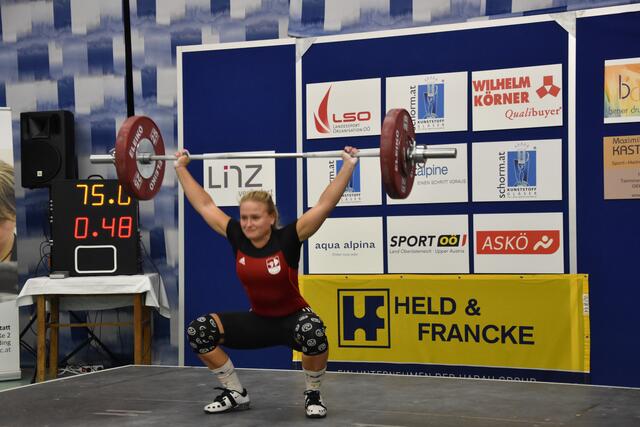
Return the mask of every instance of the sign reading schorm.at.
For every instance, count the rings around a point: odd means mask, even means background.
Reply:
[[[337,206],[380,205],[382,201],[380,187],[381,175],[379,158],[363,157],[357,163],[352,173],[351,177]],[[307,199],[308,207],[314,206],[327,186],[336,178],[343,165],[343,159],[337,158],[307,158]],[[364,153],[370,150],[365,149],[360,151]]]
[[[403,108],[408,111],[413,121],[416,133],[441,132],[467,130],[467,72],[458,72],[438,74],[391,77],[386,79],[386,111],[396,108]]]
[[[473,173],[473,189],[472,193],[473,201],[523,201],[546,200],[562,200],[562,142],[559,138],[552,140],[532,140],[472,143]]]

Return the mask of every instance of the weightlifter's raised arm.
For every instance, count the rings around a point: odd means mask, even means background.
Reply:
[[[312,236],[320,227],[340,200],[353,173],[355,166],[358,161],[357,154],[359,149],[349,146],[345,146],[343,154],[343,166],[336,177],[327,187],[323,192],[315,206],[303,214],[298,220],[296,225],[297,233],[301,241],[305,240]]]
[[[218,233],[226,237],[226,230],[230,217],[223,212],[215,203],[211,197],[197,181],[192,176],[186,167],[190,161],[188,151],[183,149],[175,153],[176,159],[174,163],[176,174],[187,198],[194,209],[200,214],[210,227]]]

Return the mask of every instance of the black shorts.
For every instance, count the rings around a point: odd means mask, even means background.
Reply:
[[[252,312],[235,312],[217,313],[224,331],[222,338],[221,346],[236,349],[252,349],[283,345],[298,351],[302,351],[302,346],[295,341],[295,327],[301,315],[313,313],[310,308],[306,308],[287,316],[281,317],[268,317],[260,316]]]

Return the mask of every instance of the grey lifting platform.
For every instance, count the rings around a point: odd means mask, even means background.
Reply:
[[[217,394],[215,377],[204,368],[149,366],[128,366],[8,390],[0,393],[0,426],[190,426],[214,425],[235,426],[295,426],[308,425],[374,427],[445,426],[557,426],[576,425],[599,426],[625,426],[640,425],[640,389],[540,383],[363,374],[327,373],[323,385],[323,397],[330,411],[325,420],[309,420],[304,417],[303,401],[304,377],[299,371],[237,369],[241,380],[251,396],[251,410],[213,415],[204,413],[202,408]]]

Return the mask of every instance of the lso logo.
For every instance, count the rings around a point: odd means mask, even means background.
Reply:
[[[372,116],[372,112],[367,110],[359,111],[332,111],[329,107],[329,102],[332,86],[329,86],[319,105],[313,117],[316,130],[321,134],[336,133],[342,133],[354,130],[360,128],[362,123],[371,121]],[[362,127],[362,130],[368,131],[370,127]]]

